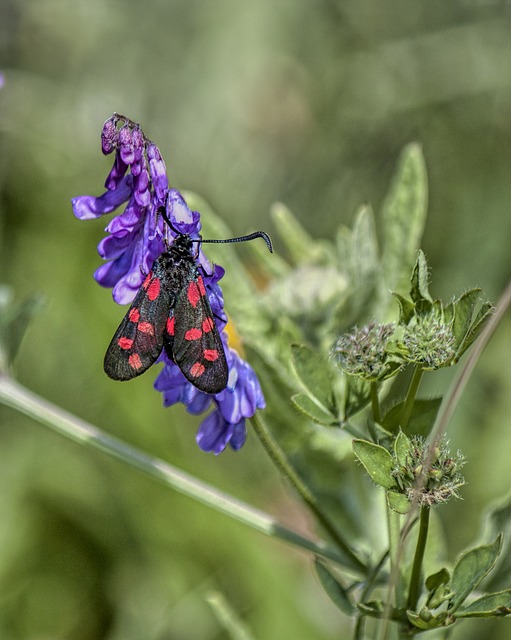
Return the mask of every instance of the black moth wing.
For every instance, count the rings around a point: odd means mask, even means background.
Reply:
[[[122,381],[134,378],[146,371],[158,358],[163,348],[164,334],[169,314],[175,299],[175,289],[168,286],[168,253],[163,253],[156,261],[136,295],[134,300],[115,333],[106,352],[104,360],[104,371],[112,379]]]
[[[164,344],[167,355],[178,365],[186,379],[201,391],[212,394],[219,393],[227,386],[228,376],[228,368],[224,348],[213,315],[203,280],[195,264],[190,264],[186,280],[178,293],[165,336]]]

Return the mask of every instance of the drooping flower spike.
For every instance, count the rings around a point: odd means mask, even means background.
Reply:
[[[165,349],[158,360],[165,364],[155,382],[155,389],[162,391],[165,407],[181,401],[190,413],[199,414],[212,406],[213,410],[198,428],[197,441],[202,450],[218,454],[228,445],[235,450],[241,449],[246,437],[245,420],[266,404],[254,370],[228,345],[227,335],[224,330],[227,320],[223,305],[223,296],[218,282],[224,274],[222,267],[210,264],[202,252],[199,233],[201,226],[199,213],[190,210],[181,194],[175,189],[169,188],[165,164],[157,146],[144,135],[138,124],[121,115],[115,114],[105,122],[101,136],[103,154],[115,153],[114,163],[106,181],[107,192],[100,196],[79,196],[72,200],[75,215],[80,219],[92,219],[111,212],[126,203],[123,212],[112,219],[106,228],[108,235],[98,244],[98,252],[106,262],[95,271],[94,278],[103,286],[113,288],[113,299],[120,304],[132,302],[136,297],[145,300],[143,288],[161,256],[171,250],[175,240],[187,237],[198,245],[193,266],[204,287],[205,304],[210,311],[220,338],[218,347],[224,349],[227,368],[227,385],[219,393],[204,393],[187,379],[176,362],[171,350]],[[122,344],[130,350],[129,336],[121,336]],[[200,370],[199,363],[193,362],[191,368],[195,371]],[[258,232],[266,241],[271,251],[268,236]],[[144,323],[143,329],[148,330],[148,323]]]

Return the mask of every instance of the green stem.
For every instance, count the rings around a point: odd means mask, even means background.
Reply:
[[[403,409],[400,424],[403,431],[407,428],[412,412],[417,393],[424,371],[423,369],[416,367],[413,374],[408,390]]]
[[[378,382],[371,382],[370,392],[371,396],[371,400],[373,419],[375,423],[381,424],[381,414],[378,393],[379,386]]]
[[[92,425],[63,410],[31,392],[6,375],[0,375],[0,402],[15,409],[68,438],[78,443],[99,451],[121,461],[169,487],[235,519],[266,535],[275,537],[318,555],[342,564],[346,561],[336,550],[322,541],[313,541],[280,524],[276,519],[202,482],[190,475],[157,458],[152,457],[109,435]]]
[[[300,478],[288,461],[286,456],[273,437],[260,413],[257,413],[252,419],[252,424],[257,435],[266,451],[272,460],[288,480],[299,495],[331,537],[334,542],[345,558],[343,564],[347,565],[360,572],[366,573],[367,569],[363,562],[356,555],[338,531],[327,515],[322,510],[316,498]]]
[[[389,549],[391,576],[389,584],[393,586],[395,591],[395,601],[398,608],[404,607],[405,601],[400,571],[401,549],[401,522],[400,515],[387,506],[387,519],[389,543]],[[393,601],[389,592],[389,602]]]
[[[417,543],[410,582],[407,608],[412,610],[416,609],[420,593],[420,585],[422,566],[427,540],[429,525],[430,506],[421,507],[419,530]]]
[[[375,584],[379,574],[384,564],[388,558],[388,552],[385,552],[382,556],[379,561],[369,572],[359,599],[360,602],[365,602],[375,587]],[[366,615],[361,613],[357,617],[353,636],[354,640],[363,640],[364,636],[365,622]]]

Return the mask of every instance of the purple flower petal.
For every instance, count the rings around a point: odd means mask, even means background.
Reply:
[[[112,190],[118,187],[118,186],[123,179],[129,166],[125,163],[123,161],[118,150],[117,150],[112,168],[105,181],[105,186],[108,190]],[[130,181],[132,178],[130,175]]]
[[[111,212],[117,208],[124,202],[128,200],[132,189],[130,176],[124,178],[116,189],[108,191],[99,197],[89,196],[79,196],[72,199],[72,203],[74,215],[80,220],[94,219]]]
[[[146,151],[151,179],[157,199],[162,203],[165,201],[165,197],[169,187],[165,164],[162,158],[159,150],[157,146],[151,143],[148,146]]]
[[[213,452],[216,456],[223,451],[233,436],[234,429],[234,425],[226,422],[218,411],[212,411],[200,425],[196,438],[197,444],[201,450],[208,453]]]
[[[246,440],[246,430],[245,419],[243,419],[238,423],[233,426],[233,433],[231,438],[229,442],[229,446],[235,451],[238,451],[244,444]]]

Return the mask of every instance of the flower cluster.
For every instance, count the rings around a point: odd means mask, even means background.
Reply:
[[[347,373],[368,380],[383,380],[387,375],[395,370],[389,361],[389,355],[387,351],[387,345],[394,332],[395,328],[394,324],[378,324],[373,322],[360,328],[356,327],[349,333],[345,333],[339,337],[333,351],[341,368]]]
[[[417,315],[405,329],[403,340],[403,356],[407,361],[415,363],[426,369],[434,370],[449,365],[455,354],[455,338],[451,326],[445,323],[439,313],[434,311],[425,315]]]
[[[198,237],[201,227],[199,212],[190,210],[178,190],[170,188],[165,165],[158,147],[145,136],[138,124],[116,113],[104,123],[101,137],[103,154],[115,153],[114,163],[105,183],[107,191],[99,197],[85,195],[72,199],[74,215],[81,220],[93,219],[112,212],[125,203],[123,211],[111,220],[106,228],[107,236],[98,244],[98,253],[106,262],[96,270],[94,277],[100,285],[111,288],[114,301],[123,305],[132,301],[154,261],[178,233]],[[214,395],[203,393],[187,381],[177,365],[163,353],[159,360],[165,364],[155,382],[155,388],[162,393],[165,407],[181,401],[191,414],[201,413],[213,405],[214,409],[201,424],[197,436],[198,445],[202,450],[218,454],[228,445],[236,451],[244,444],[246,436],[245,419],[253,416],[256,410],[265,406],[264,398],[257,378],[253,370],[228,344],[227,334],[224,330],[227,323],[221,288],[218,284],[224,273],[223,267],[210,265],[200,246],[197,260],[202,272],[207,293],[225,351],[229,370],[228,386],[222,392]],[[166,210],[166,215],[172,226],[171,230],[157,211],[163,206]]]
[[[459,488],[466,483],[459,469],[466,463],[463,454],[459,451],[453,454],[449,451],[447,439],[443,438],[433,449],[421,436],[413,436],[409,442],[408,452],[403,461],[395,460],[396,465],[393,474],[401,490],[411,502],[416,502],[423,506],[431,506],[446,502],[452,497],[459,498]]]

